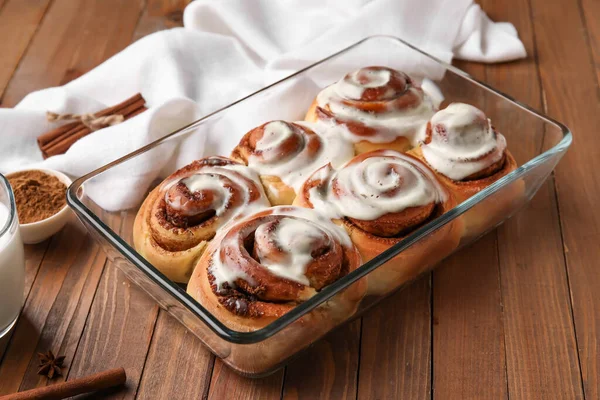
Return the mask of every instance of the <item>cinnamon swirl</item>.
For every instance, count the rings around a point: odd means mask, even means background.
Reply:
[[[232,153],[231,158],[239,161],[258,171],[267,195],[272,205],[287,205],[292,204],[298,190],[304,181],[310,174],[323,165],[330,163],[334,165],[341,165],[353,157],[354,153],[351,144],[338,135],[322,132],[315,124],[304,122],[271,121],[252,130],[245,135]]]
[[[427,166],[412,156],[388,150],[378,150],[359,155],[337,170],[328,165],[315,172],[304,184],[296,200],[295,205],[313,208],[343,225],[363,257],[363,261],[368,261],[402,240],[412,232],[455,206],[455,200]],[[462,227],[459,222],[452,221],[401,253],[393,259],[370,274],[368,285],[370,294],[385,294],[398,287],[450,253],[457,247]]]
[[[193,267],[208,243],[215,235],[218,229],[230,221],[253,212],[270,206],[256,173],[244,165],[223,157],[208,157],[194,162],[175,172],[167,178],[147,196],[138,212],[134,224],[133,237],[136,250],[170,279],[176,282],[185,283],[189,280]]]
[[[360,69],[347,75],[339,81],[329,86],[320,92],[305,116],[306,121],[318,121],[331,125],[341,125],[343,136],[354,144],[357,154],[378,149],[386,149],[404,152],[415,146],[424,138],[427,123],[436,110],[435,102],[427,95],[416,81],[404,73],[387,67],[373,66]]]

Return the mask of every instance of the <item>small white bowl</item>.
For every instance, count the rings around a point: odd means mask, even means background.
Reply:
[[[32,223],[20,224],[20,231],[22,239],[25,244],[33,244],[41,242],[49,238],[53,235],[61,230],[69,220],[71,212],[67,204],[57,213],[46,219]],[[33,171],[37,170],[56,177],[68,188],[72,181],[68,176],[60,172],[48,169],[40,168],[35,168],[14,172]],[[8,174],[9,177],[13,174]]]

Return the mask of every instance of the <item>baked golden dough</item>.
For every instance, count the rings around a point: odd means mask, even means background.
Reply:
[[[168,177],[147,196],[136,216],[133,229],[133,240],[136,250],[155,267],[173,281],[185,284],[191,275],[194,266],[210,241],[224,224],[249,212],[270,206],[255,172],[241,164],[223,157],[208,157],[189,164]]]

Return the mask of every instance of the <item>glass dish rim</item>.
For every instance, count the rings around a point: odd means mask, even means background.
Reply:
[[[9,218],[7,218],[6,224],[0,228],[0,238],[9,231],[13,223],[17,212],[16,205],[12,188],[8,180],[4,174],[0,173],[0,182],[3,184],[7,191],[8,195],[10,209],[9,210]]]
[[[465,72],[437,58],[397,37],[386,35],[374,35],[365,38],[284,78],[264,87],[164,136],[159,139],[77,179],[69,186],[67,193],[67,202],[77,215],[91,225],[106,240],[133,264],[164,290],[174,297],[221,338],[229,342],[239,344],[248,344],[260,342],[272,336],[326,301],[421,239],[459,216],[483,200],[521,177],[529,170],[542,163],[547,159],[566,150],[572,142],[572,133],[565,125],[535,110],[504,93],[472,77]],[[241,332],[228,328],[174,282],[168,279],[148,262],[79,200],[76,194],[81,186],[88,180],[157,146],[169,138],[188,130],[242,102],[289,80],[344,53],[348,52],[366,42],[375,39],[387,39],[409,48],[436,62],[446,69],[516,105],[540,119],[559,128],[564,136],[559,143],[528,161],[496,182],[441,216],[419,228],[403,240],[383,252],[354,271],[325,288],[309,300],[298,305],[290,311],[259,330],[248,332]]]

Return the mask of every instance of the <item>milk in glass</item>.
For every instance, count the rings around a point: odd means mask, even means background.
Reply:
[[[0,237],[0,338],[12,324],[19,314],[23,301],[24,283],[25,275],[23,246],[18,228],[14,226],[8,228]],[[9,218],[9,210],[4,204],[0,203],[0,230],[3,229]]]

